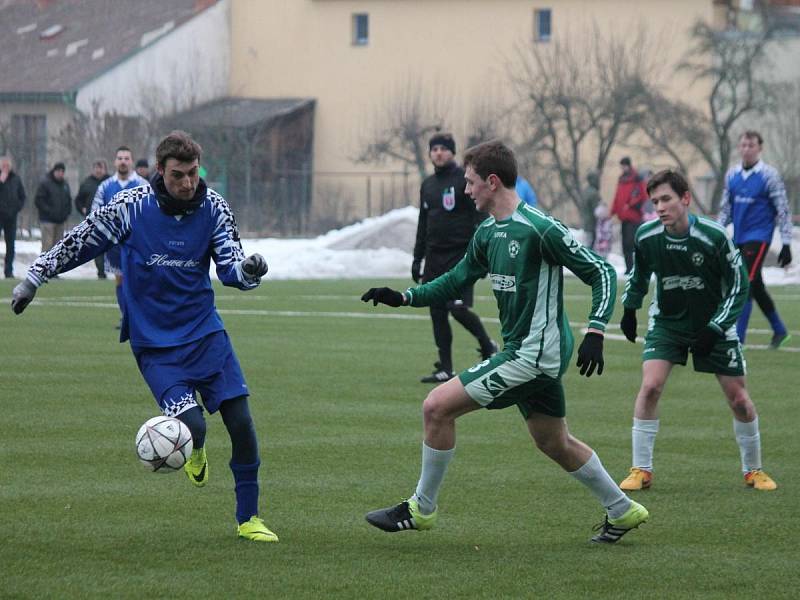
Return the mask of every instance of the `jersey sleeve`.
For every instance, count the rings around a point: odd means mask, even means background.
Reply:
[[[720,246],[718,253],[718,259],[724,285],[722,298],[709,324],[718,329],[722,333],[726,331],[735,323],[742,311],[749,294],[749,282],[746,270],[739,251],[727,236]]]
[[[644,255],[644,251],[638,238],[635,242],[633,257],[633,265],[628,277],[621,300],[624,308],[631,309],[637,309],[641,307],[645,296],[648,292],[652,271],[649,267]]]
[[[143,200],[124,191],[114,196],[110,203],[91,213],[48,251],[39,256],[28,271],[27,278],[38,287],[56,275],[69,271],[93,259],[104,252],[113,245],[119,243],[129,235],[131,226],[132,216]]]
[[[465,255],[451,270],[430,282],[408,289],[406,293],[409,298],[409,305],[418,307],[442,303],[459,298],[464,287],[471,286],[480,278],[485,276],[488,271],[488,261],[484,249],[484,245],[479,229],[471,239]]]
[[[541,238],[542,254],[553,262],[567,268],[592,288],[592,303],[587,326],[604,331],[613,313],[617,290],[616,271],[608,262],[577,241],[566,227],[556,222],[545,231]]]
[[[237,224],[228,204],[221,196],[214,194],[211,198],[215,206],[214,213],[216,220],[211,242],[211,253],[216,266],[217,276],[224,286],[236,287],[243,290],[253,289],[260,284],[260,280],[250,280],[241,269],[241,264],[245,257],[240,238]]]
[[[732,209],[729,185],[733,172],[731,168],[726,174],[724,180],[722,193],[717,221],[723,226],[727,226],[731,222],[732,216]]]
[[[767,185],[769,197],[776,211],[775,219],[775,223],[780,233],[783,244],[791,244],[792,238],[792,225],[791,214],[785,186],[783,180],[776,169],[771,169],[767,177]]]

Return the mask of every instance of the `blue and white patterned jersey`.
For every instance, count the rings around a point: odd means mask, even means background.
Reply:
[[[791,244],[792,228],[790,212],[784,182],[775,168],[759,160],[752,168],[745,170],[741,164],[731,168],[726,174],[718,221],[724,226],[732,222],[734,227],[734,243],[738,245],[755,241],[771,243],[775,226],[777,223],[784,244]]]
[[[149,183],[134,171],[126,181],[121,181],[116,173],[101,182],[96,191],[92,203],[91,210],[94,210],[109,203],[114,196],[120,191],[137,187]]]
[[[210,259],[214,260],[218,277],[224,285],[246,290],[256,287],[260,281],[248,279],[240,268],[244,256],[235,219],[225,199],[209,187],[199,207],[188,215],[170,216],[162,210],[150,184],[117,193],[110,203],[92,212],[49,251],[41,255],[28,270],[27,279],[38,287],[56,274],[63,273],[91,260],[117,243],[122,249],[124,309],[120,341],[129,339],[133,348],[158,347],[173,347],[198,340],[225,327],[214,306],[214,295],[209,275]]]

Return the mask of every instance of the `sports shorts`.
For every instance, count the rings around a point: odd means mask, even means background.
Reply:
[[[248,388],[235,353],[226,332],[222,330],[212,333],[201,339],[184,345],[165,348],[138,348],[133,351],[139,368],[163,414],[174,417],[198,405],[197,394],[201,396],[203,405],[209,413],[215,413],[223,401],[249,395]]]
[[[685,334],[679,333],[655,325],[646,333],[642,361],[658,359],[685,366],[694,338]],[[703,372],[729,376],[742,376],[746,374],[746,362],[743,355],[741,345],[734,331],[734,339],[721,339],[717,342],[708,356],[702,357],[693,356],[693,367],[696,372]]]
[[[563,388],[560,378],[549,377],[536,368],[528,361],[521,358],[513,351],[503,351],[458,374],[458,376],[468,395],[486,409],[503,409],[515,404],[526,420],[533,412],[561,418],[565,417],[565,402]]]

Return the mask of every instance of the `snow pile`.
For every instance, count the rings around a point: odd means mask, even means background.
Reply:
[[[415,237],[418,209],[409,206],[330,232],[315,238],[301,239],[280,239],[276,238],[246,239],[242,241],[246,254],[259,252],[266,258],[270,268],[268,278],[280,280],[299,279],[404,278],[410,278],[410,268]],[[795,228],[792,250],[794,262],[786,270],[774,266],[763,268],[763,276],[768,285],[800,284],[800,228]],[[17,241],[14,272],[19,278],[38,255],[40,248],[39,241]],[[97,277],[93,262],[65,274],[66,278],[91,279]],[[621,276],[624,272],[624,263],[617,238],[608,259]],[[781,247],[780,239],[776,234],[770,249],[771,254],[777,255]],[[577,239],[584,239],[583,231],[573,231]],[[767,258],[767,264],[775,264],[775,257]],[[0,243],[0,257],[6,246]]]

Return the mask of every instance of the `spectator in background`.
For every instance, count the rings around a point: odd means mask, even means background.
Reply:
[[[416,283],[432,281],[452,268],[463,258],[477,226],[487,216],[477,210],[473,201],[465,193],[466,182],[463,169],[455,162],[456,145],[453,136],[448,133],[436,133],[429,141],[429,156],[434,166],[434,173],[422,182],[420,190],[420,210],[411,270],[412,279]],[[419,380],[424,383],[442,383],[454,377],[452,358],[452,331],[449,321],[450,314],[478,340],[480,357],[487,359],[497,351],[497,346],[489,337],[478,315],[470,309],[473,303],[473,285],[461,289],[461,295],[444,303],[432,303],[429,308],[439,360],[435,362],[433,372]]]
[[[518,175],[516,180],[515,189],[517,194],[528,206],[535,207],[537,206],[537,196],[530,182],[522,176]]]
[[[13,264],[15,256],[15,245],[17,225],[17,217],[25,202],[26,196],[21,179],[13,170],[13,162],[10,156],[0,156],[0,229],[4,234],[6,251],[4,262],[4,274],[6,278],[13,278]]]
[[[96,159],[92,166],[92,172],[81,184],[75,199],[75,207],[79,214],[83,217],[87,216],[91,210],[93,200],[100,183],[109,177],[107,170],[107,162],[103,159]],[[104,261],[105,259],[103,253],[94,259],[97,270],[98,279],[106,279]]]
[[[145,180],[149,181],[150,177],[150,173],[149,166],[147,159],[138,159],[135,165],[135,170],[138,175]]]
[[[132,150],[124,145],[117,148],[115,155],[115,173],[99,184],[93,200],[92,210],[96,210],[109,204],[115,195],[124,190],[141,186],[146,184],[147,180],[142,179],[133,169],[133,159]],[[116,295],[121,314],[125,314],[124,303],[124,295],[122,285],[123,279],[121,250],[119,245],[113,245],[105,252],[105,271],[115,274],[116,286]]]
[[[596,220],[593,250],[604,259],[609,255],[613,239],[612,220],[609,214],[608,207],[602,203],[595,208],[594,215]]]
[[[582,226],[586,236],[583,244],[593,250],[596,236],[596,217],[595,210],[601,203],[601,197],[599,191],[599,174],[593,170],[587,173],[586,177],[587,185],[582,191],[582,197],[583,203],[581,209]]]
[[[633,167],[629,157],[623,157],[620,162],[622,173],[619,179],[611,213],[619,219],[621,224],[621,235],[622,247],[626,268],[626,275],[630,273],[633,263],[635,233],[643,219],[643,205],[647,197],[645,182]]]
[[[63,162],[57,162],[39,185],[35,197],[35,205],[38,210],[41,230],[42,254],[50,249],[63,237],[66,220],[71,212],[72,200],[69,184],[65,181],[65,166]]]
[[[778,257],[778,266],[784,267],[791,263],[792,222],[784,183],[777,170],[760,159],[763,139],[759,131],[744,131],[739,140],[738,148],[742,163],[731,168],[726,174],[718,221],[724,226],[733,222],[733,240],[741,252],[750,279],[750,295],[737,322],[737,331],[740,342],[744,345],[746,332],[752,308],[754,298],[773,329],[773,335],[769,345],[770,349],[777,349],[790,340],[790,336],[763,282],[761,271],[776,225],[779,229],[783,245]]]

